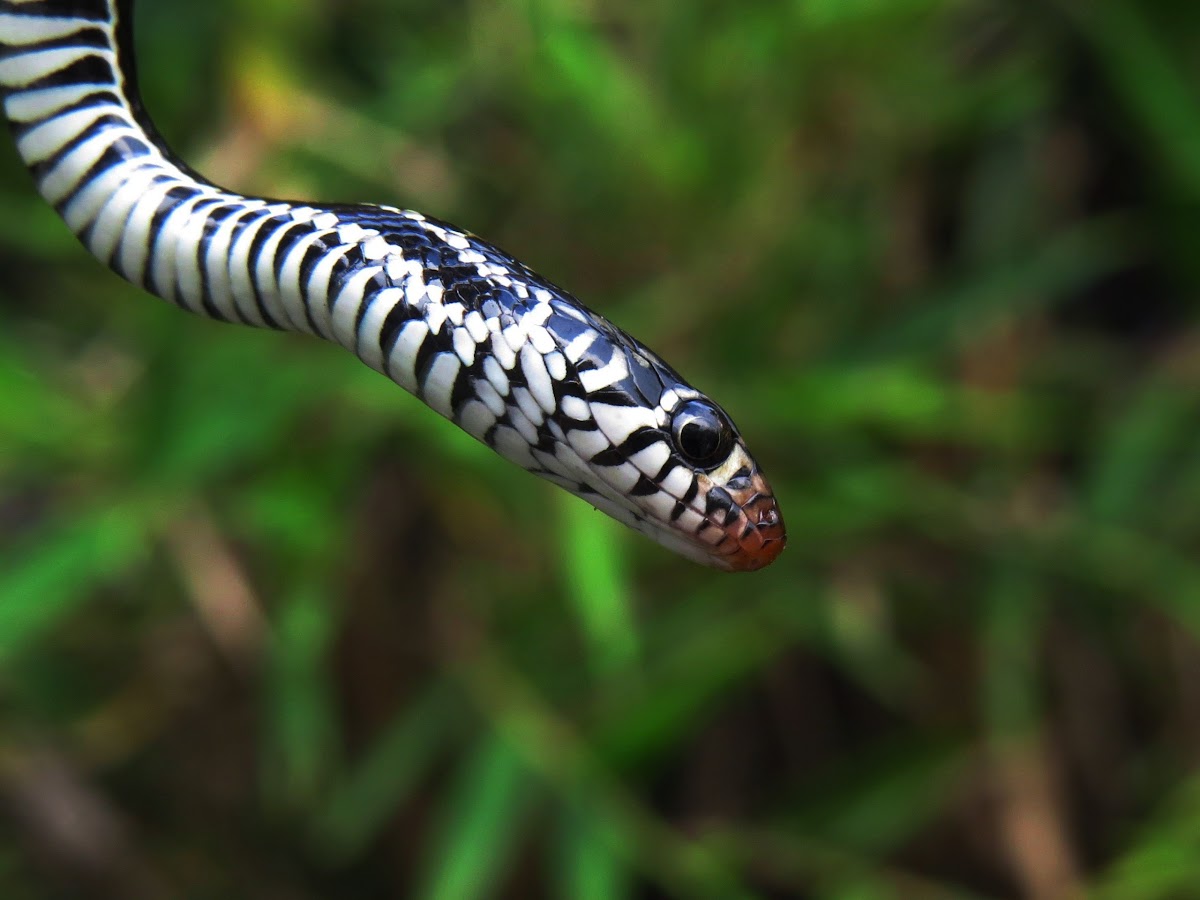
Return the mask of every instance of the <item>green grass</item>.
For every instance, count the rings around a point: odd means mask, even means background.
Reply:
[[[1200,752],[1200,265],[1200,9],[1161,0],[1003,4],[956,0],[771,0],[767,3],[365,0],[354,3],[142,0],[140,58],[147,102],[174,147],[214,180],[264,195],[396,203],[446,218],[498,242],[650,344],[731,411],[780,495],[791,541],[779,563],[753,576],[721,576],[676,558],[497,458],[340,350],[304,338],[218,326],[142,297],[93,263],[35,194],[8,141],[0,149],[0,897],[457,897],[1176,898],[1200,885],[1196,758]]]

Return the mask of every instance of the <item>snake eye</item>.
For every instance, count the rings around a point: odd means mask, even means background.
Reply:
[[[710,468],[722,461],[728,455],[734,439],[733,430],[723,415],[711,404],[701,401],[689,401],[680,406],[674,415],[671,427],[672,435],[677,449],[686,462],[698,468]]]

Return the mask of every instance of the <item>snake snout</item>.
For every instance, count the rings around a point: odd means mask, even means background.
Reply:
[[[742,515],[729,523],[728,535],[736,541],[737,548],[728,558],[732,571],[752,571],[763,568],[773,562],[780,554],[786,545],[786,529],[778,504],[770,487],[760,472],[755,472],[748,487],[744,490],[733,494],[733,498],[741,510]]]

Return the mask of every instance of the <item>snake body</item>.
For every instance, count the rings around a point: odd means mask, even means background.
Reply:
[[[727,414],[643,345],[509,255],[469,233],[420,213],[376,205],[314,205],[241,196],[215,186],[180,163],[160,140],[144,112],[133,73],[131,3],[120,0],[0,0],[0,96],[20,154],[43,195],[92,254],[126,280],[193,313],[218,320],[316,335],[341,345],[514,463],[565,488],[616,519],[690,559],[726,570],[755,570],[774,560],[785,544],[784,526],[772,491]]]

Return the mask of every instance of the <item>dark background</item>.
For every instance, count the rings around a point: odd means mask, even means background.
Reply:
[[[681,561],[487,452],[342,351],[310,340],[207,323],[142,297],[94,264],[35,194],[6,141],[0,159],[0,897],[377,898],[393,897],[1178,898],[1200,894],[1200,329],[1200,4],[1154,0],[764,0],[754,3],[653,0],[219,0],[144,0],[138,50],[148,107],[181,155],[220,184],[267,195],[405,204],[495,240],[650,344],[732,412],[780,495],[791,543],[778,564],[752,576],[722,576]]]

